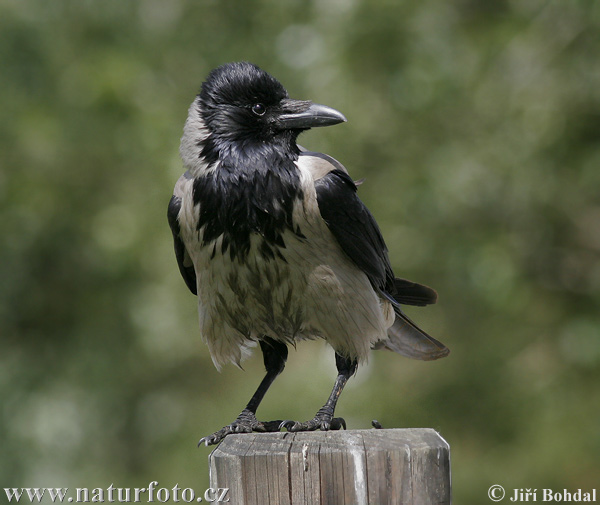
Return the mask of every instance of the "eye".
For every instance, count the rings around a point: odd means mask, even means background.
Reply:
[[[259,116],[263,116],[264,115],[266,111],[266,107],[261,103],[257,103],[252,106],[252,111],[255,115]]]

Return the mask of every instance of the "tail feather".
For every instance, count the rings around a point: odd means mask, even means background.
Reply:
[[[408,305],[423,306],[436,303],[437,299],[437,292],[433,289],[425,285],[420,284],[404,279],[396,278],[394,282],[394,291],[393,296],[399,303]]]
[[[438,359],[447,356],[450,351],[446,346],[429,335],[422,330],[414,323],[401,311],[395,307],[396,319],[393,325],[388,329],[388,339],[376,343],[372,349],[386,349],[400,354],[409,358],[428,361]]]

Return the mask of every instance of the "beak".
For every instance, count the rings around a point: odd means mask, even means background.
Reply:
[[[284,103],[284,113],[279,116],[277,120],[278,126],[282,129],[308,129],[313,127],[317,127],[333,125],[347,121],[346,117],[338,111],[330,107],[306,101],[286,99]]]

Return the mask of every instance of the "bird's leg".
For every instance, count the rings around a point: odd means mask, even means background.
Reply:
[[[207,446],[217,444],[226,436],[233,433],[249,433],[253,431],[262,432],[272,432],[280,430],[281,420],[265,422],[261,422],[256,419],[256,411],[267,391],[275,379],[284,369],[288,353],[286,345],[266,337],[260,341],[260,346],[263,353],[264,363],[266,370],[266,374],[252,397],[246,406],[237,418],[230,425],[226,426],[209,436],[201,438],[198,445],[204,444]]]
[[[344,418],[334,418],[334,413],[337,402],[342,391],[349,378],[355,373],[358,365],[357,360],[345,358],[336,352],[336,363],[338,374],[331,393],[326,403],[317,413],[314,418],[306,422],[297,422],[287,420],[281,423],[280,428],[284,427],[293,432],[300,431],[313,431],[319,429],[324,431],[331,430],[338,430],[342,428],[346,429],[346,424]]]

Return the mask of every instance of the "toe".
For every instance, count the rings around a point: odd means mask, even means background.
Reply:
[[[292,426],[288,428],[288,431],[294,432],[307,431],[311,431],[310,427],[308,427],[307,423],[295,422],[294,422]]]
[[[290,420],[285,420],[281,422],[279,426],[279,430],[280,430],[284,428],[288,430],[289,431],[291,431],[291,428],[296,424],[298,424],[294,421]]]
[[[261,432],[276,432],[280,431],[283,422],[280,420],[273,420],[275,421],[260,422],[254,427],[254,431]]]
[[[201,438],[199,442],[198,443],[198,447],[199,447],[203,444],[207,447],[211,445],[214,445],[218,443],[224,436],[218,436],[218,432],[214,434],[206,437]]]
[[[243,411],[234,422],[209,436],[204,437],[198,442],[198,446],[203,445],[209,446],[217,444],[229,434],[235,434],[250,433],[254,431],[261,432],[274,432],[278,431],[289,423],[294,424],[294,421],[283,421],[279,420],[264,422],[257,421],[253,413],[247,411]]]
[[[211,435],[201,438],[198,444],[198,446],[203,444],[208,447],[209,446],[218,444],[223,438],[232,432],[231,426],[227,426],[216,432]]]
[[[346,430],[347,429],[345,420],[342,418],[333,418],[331,421],[330,425],[330,429],[333,430],[338,430],[342,429]]]

